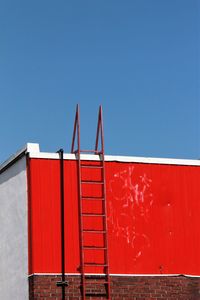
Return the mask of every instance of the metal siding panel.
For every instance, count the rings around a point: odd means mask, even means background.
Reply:
[[[55,160],[31,159],[31,198],[31,245],[30,254],[32,256],[30,269],[32,273],[43,273],[60,272],[61,268],[60,231],[60,185],[59,181],[60,177],[59,166],[59,161]],[[66,215],[65,222],[66,262],[66,268],[77,271],[77,261],[79,261],[78,244],[78,226],[77,221],[78,217],[77,198],[76,165],[76,161],[65,161],[65,214]]]
[[[200,274],[200,269],[199,258],[196,256],[200,249],[199,240],[200,232],[198,224],[199,222],[198,216],[200,212],[200,206],[198,200],[200,196],[200,188],[198,182],[200,179],[200,168],[187,166],[155,165],[137,164],[107,163],[107,183],[109,215],[110,251],[111,255],[110,260],[111,273],[157,274],[191,274],[195,275]]]
[[[106,162],[106,173],[107,195],[110,265],[110,272],[118,274],[183,274],[200,275],[200,260],[198,254],[200,250],[200,228],[199,224],[200,204],[198,200],[200,196],[200,167],[150,164],[134,163]],[[30,248],[30,255],[32,252],[32,273],[59,273],[61,269],[60,259],[60,219],[59,160],[31,159],[31,205],[32,251]],[[77,176],[76,161],[65,160],[65,200],[66,268],[66,272],[78,272],[79,263],[78,210],[77,187]],[[86,179],[93,178],[98,179],[98,171],[91,170],[82,175]],[[101,195],[101,190],[95,186],[89,191],[87,186],[85,192],[89,192]],[[101,224],[95,223],[96,228],[101,228]],[[98,244],[103,242],[96,238]],[[86,222],[89,229],[92,225]],[[101,210],[100,204],[96,210]],[[84,204],[90,206],[92,203]],[[87,255],[94,255],[93,252]],[[90,242],[90,236],[87,241]]]

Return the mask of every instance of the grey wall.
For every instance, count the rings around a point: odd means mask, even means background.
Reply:
[[[5,300],[9,300],[13,299],[18,300],[24,300],[28,299],[28,243],[27,220],[27,194],[26,171],[26,160],[24,156],[13,165],[11,166],[0,175],[0,299]]]

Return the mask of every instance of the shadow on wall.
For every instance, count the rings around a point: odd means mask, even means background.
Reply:
[[[26,170],[26,158],[25,156],[21,158],[18,161],[11,165],[7,168],[0,171],[0,185],[18,175],[22,172]]]

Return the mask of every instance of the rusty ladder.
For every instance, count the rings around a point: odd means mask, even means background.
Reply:
[[[109,270],[108,247],[107,220],[106,197],[105,168],[104,151],[104,138],[103,125],[102,106],[99,107],[99,111],[98,118],[95,148],[94,150],[80,150],[80,112],[79,105],[77,105],[74,126],[71,150],[71,153],[75,153],[77,160],[78,182],[79,220],[79,231],[80,253],[81,290],[82,298],[83,300],[97,298],[101,297],[105,299],[111,299],[110,292],[110,282]],[[92,160],[86,160],[87,157],[81,154],[91,154],[98,155],[99,158]],[[77,149],[73,149],[77,143]],[[101,143],[99,150],[99,139]]]

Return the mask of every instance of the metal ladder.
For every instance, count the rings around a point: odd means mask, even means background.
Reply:
[[[99,107],[97,130],[96,137],[95,150],[80,150],[80,118],[79,105],[77,105],[75,118],[71,152],[72,153],[76,154],[77,160],[78,177],[79,223],[80,253],[81,290],[82,298],[84,300],[88,298],[91,299],[95,299],[100,297],[104,299],[111,299],[110,292],[110,282],[109,269],[108,248],[107,225],[106,194],[105,171],[104,148],[103,117],[102,116],[102,106]],[[99,160],[82,160],[82,153],[89,154],[99,155]],[[74,151],[75,141],[77,144],[77,149]],[[99,144],[99,139],[101,142],[100,150],[98,150]]]

